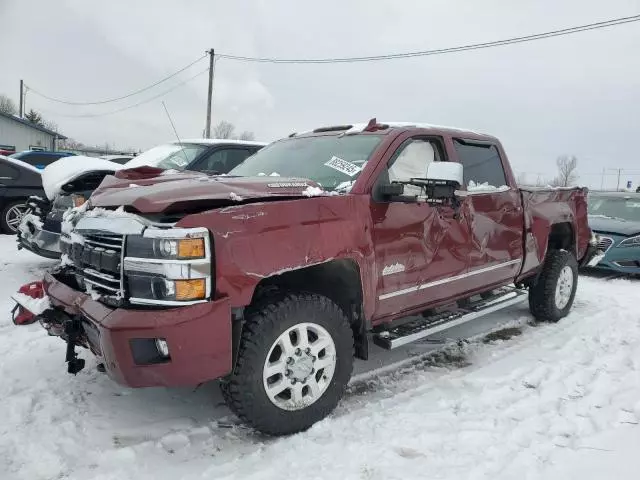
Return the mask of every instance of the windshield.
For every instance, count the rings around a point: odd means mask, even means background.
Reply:
[[[636,197],[623,197],[591,196],[589,199],[588,209],[590,215],[610,217],[630,221],[636,221],[640,222],[640,196]]]
[[[142,153],[125,164],[125,168],[133,168],[143,166],[148,166],[165,169],[184,169],[201,153],[208,148],[204,145],[192,144],[182,144],[172,143],[154,147]]]
[[[326,190],[348,191],[383,137],[376,135],[359,135],[347,136],[329,135],[327,136],[294,138],[278,141],[260,150],[230,171],[228,175],[247,176],[258,176],[267,175],[310,179],[319,184]]]

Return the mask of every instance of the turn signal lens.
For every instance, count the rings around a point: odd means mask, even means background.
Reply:
[[[191,280],[175,280],[175,296],[176,300],[181,301],[205,299],[206,291],[206,283],[205,279],[195,279]]]
[[[192,238],[188,239],[183,239],[178,241],[178,258],[184,259],[185,258],[201,258],[205,257],[205,244],[203,238]]]
[[[75,194],[71,196],[73,201],[74,207],[79,207],[83,205],[86,201],[86,200],[83,195],[77,195]]]

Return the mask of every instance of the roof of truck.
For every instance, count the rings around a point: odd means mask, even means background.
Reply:
[[[343,134],[355,134],[364,132],[367,127],[374,121],[376,126],[385,128],[379,128],[374,132],[382,133],[391,129],[408,129],[412,128],[433,130],[442,133],[448,133],[454,135],[460,135],[461,133],[490,138],[496,138],[490,135],[470,129],[458,127],[444,126],[419,122],[411,122],[407,121],[401,122],[396,122],[376,121],[374,119],[368,123],[358,123],[321,127],[313,130],[296,133],[290,136],[296,136],[317,133],[327,133],[331,132]]]

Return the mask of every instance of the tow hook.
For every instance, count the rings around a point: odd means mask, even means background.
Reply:
[[[78,319],[72,318],[74,319],[67,319],[64,323],[64,329],[67,339],[67,343],[66,356],[65,360],[68,364],[67,369],[68,373],[76,375],[85,367],[85,360],[77,357],[79,356],[75,351],[76,342],[80,336],[81,332],[81,325]]]

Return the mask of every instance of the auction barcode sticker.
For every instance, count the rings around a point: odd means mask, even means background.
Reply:
[[[361,168],[359,166],[335,156],[334,156],[324,165],[352,177],[360,172]]]

